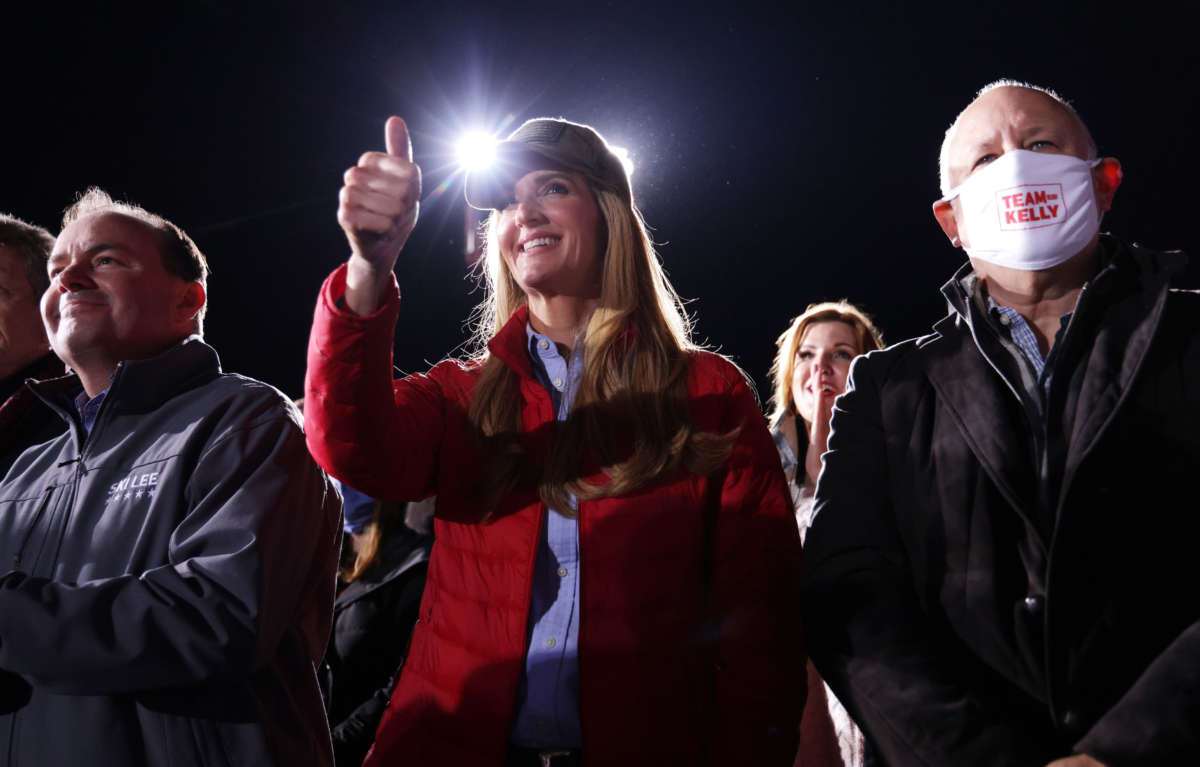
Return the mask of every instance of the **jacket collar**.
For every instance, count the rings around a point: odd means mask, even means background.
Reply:
[[[418,565],[429,560],[431,540],[430,536],[402,532],[384,541],[377,562],[357,579],[340,592],[335,599],[334,610],[338,612],[362,598],[391,583]]]
[[[527,304],[522,304],[488,343],[489,351],[526,378],[533,378],[532,362],[530,358],[525,328],[529,320],[529,309]],[[623,351],[632,347],[638,338],[638,329],[632,323],[628,323],[614,339],[613,343],[618,350]]]
[[[1070,439],[1063,481],[1064,496],[1078,466],[1095,445],[1120,408],[1136,381],[1160,324],[1170,289],[1170,281],[1186,267],[1187,257],[1179,251],[1154,251],[1135,244],[1129,247],[1117,242],[1112,259],[1104,270],[1112,273],[1102,292],[1090,297],[1084,320],[1090,341],[1074,368],[1070,397],[1064,406],[1072,412]]]
[[[935,336],[918,345],[926,361],[926,375],[965,441],[987,475],[1003,496],[1031,530],[1046,533],[1032,511],[1037,505],[1036,477],[1028,429],[1022,429],[1021,407],[1017,399],[1018,393],[1008,390],[1006,381],[979,350],[969,313],[962,315],[953,313],[934,326]],[[1044,550],[1046,540],[1038,538]]]
[[[1148,250],[1136,245],[1131,250],[1140,254],[1136,259],[1139,263],[1129,263],[1131,249],[1109,234],[1101,234],[1099,242],[1100,256],[1100,268],[1084,287],[1094,293],[1107,291],[1115,280],[1130,276],[1131,271],[1160,275],[1163,279],[1163,284],[1186,263],[1186,257],[1180,252],[1157,252]],[[967,323],[972,323],[971,304],[978,300],[979,292],[975,286],[978,279],[970,262],[966,262],[941,288],[941,293],[946,299],[950,310]]]
[[[941,292],[947,302],[950,311],[957,315],[965,322],[971,322],[971,313],[969,308],[972,297],[968,287],[976,277],[971,263],[967,262],[961,266],[947,282],[942,285]]]
[[[1076,313],[1083,326],[1073,330],[1067,340],[1084,356],[1058,360],[1063,367],[1056,375],[1072,375],[1071,396],[1066,405],[1073,415],[1068,454],[1059,499],[1065,498],[1075,470],[1097,441],[1133,383],[1161,319],[1171,277],[1184,267],[1187,258],[1180,252],[1155,252],[1138,246],[1128,247],[1105,234],[1101,237],[1108,258],[1081,297]],[[941,289],[950,306],[950,314],[934,326],[934,334],[917,342],[926,360],[927,377],[952,416],[969,447],[1000,492],[1026,521],[1032,523],[1028,510],[1035,507],[1037,473],[1028,449],[1029,439],[1012,417],[1015,392],[1006,391],[1006,383],[978,347],[980,312],[963,283],[973,272],[967,263]]]
[[[200,386],[216,378],[222,372],[216,351],[197,336],[192,335],[153,358],[119,362],[113,375],[104,404],[106,410],[132,414],[150,412],[161,406],[164,402],[182,391]],[[82,389],[82,384],[74,372],[61,377],[40,381],[32,381],[27,385],[43,401],[69,423],[74,424],[75,418],[73,399]]]
[[[24,383],[30,379],[38,380],[61,376],[65,373],[65,366],[51,351],[22,368],[0,382],[0,404],[4,403],[8,397],[21,397],[24,390]]]
[[[36,429],[43,428],[37,424],[45,424],[45,439],[53,435],[53,419],[43,419],[41,402],[25,383],[30,379],[43,379],[63,375],[65,366],[53,353],[49,353],[10,377],[6,382],[17,381],[18,387],[5,399],[3,390],[0,390],[0,431],[10,443],[0,447],[0,455],[22,441],[33,437]],[[0,479],[5,468],[0,464]]]
[[[487,344],[489,351],[524,378],[533,379],[534,375],[527,345],[526,326],[528,322],[529,310],[527,304],[519,307]]]

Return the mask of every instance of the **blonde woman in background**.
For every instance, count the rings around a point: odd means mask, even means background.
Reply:
[[[772,411],[768,419],[788,482],[802,542],[812,521],[814,490],[829,436],[829,427],[834,399],[845,390],[851,361],[857,356],[884,346],[882,336],[868,315],[848,301],[814,303],[792,321],[787,330],[777,338],[777,353],[771,372],[773,384]],[[863,736],[847,712],[809,664],[807,671],[808,696],[802,720],[796,767],[863,767],[867,762],[867,749]]]
[[[791,491],[802,539],[811,523],[812,499],[828,437],[833,400],[845,389],[851,361],[857,356],[883,347],[882,335],[868,315],[847,300],[812,304],[791,322],[789,327],[777,340],[777,354],[771,369],[773,396],[769,422]]]

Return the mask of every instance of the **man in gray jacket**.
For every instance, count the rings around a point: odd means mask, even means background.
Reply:
[[[307,452],[295,408],[278,391],[257,381],[221,371],[215,351],[200,339],[206,299],[206,262],[189,237],[168,221],[91,189],[68,211],[49,262],[50,285],[41,302],[50,344],[75,374],[30,385],[70,426],[65,435],[19,456],[0,487],[0,599],[0,762],[7,765],[329,765],[333,759],[315,671],[328,637],[340,532],[340,500]]]

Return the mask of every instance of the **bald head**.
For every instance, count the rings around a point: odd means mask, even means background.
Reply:
[[[939,181],[943,195],[966,179],[974,170],[1010,148],[1021,148],[1066,153],[1085,159],[1094,159],[1098,151],[1089,130],[1072,106],[1054,91],[1038,86],[1010,80],[998,80],[981,89],[974,100],[957,117],[945,134],[939,158]]]

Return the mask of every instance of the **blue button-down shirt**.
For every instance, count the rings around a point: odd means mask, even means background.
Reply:
[[[986,297],[988,309],[1003,328],[1007,329],[1010,340],[1021,350],[1032,367],[1043,396],[1048,395],[1058,343],[1062,338],[1069,324],[1072,312],[1061,315],[1059,329],[1049,355],[1043,359],[1036,336],[1024,317],[1013,308],[996,303],[991,297]]]
[[[538,749],[578,748],[581,743],[579,712],[578,634],[579,630],[579,545],[577,520],[548,510],[541,532],[533,579],[528,626],[527,652],[511,739],[517,745]],[[558,422],[565,420],[578,387],[582,369],[582,343],[576,343],[570,362],[562,356],[552,339],[534,332],[528,324],[526,330],[534,374],[552,396]],[[571,495],[571,505],[577,509],[577,499]]]
[[[90,434],[92,428],[99,413],[100,408],[107,394],[108,389],[105,389],[94,398],[89,399],[86,391],[80,393],[76,398],[74,402],[76,408],[79,413],[86,434]]]

